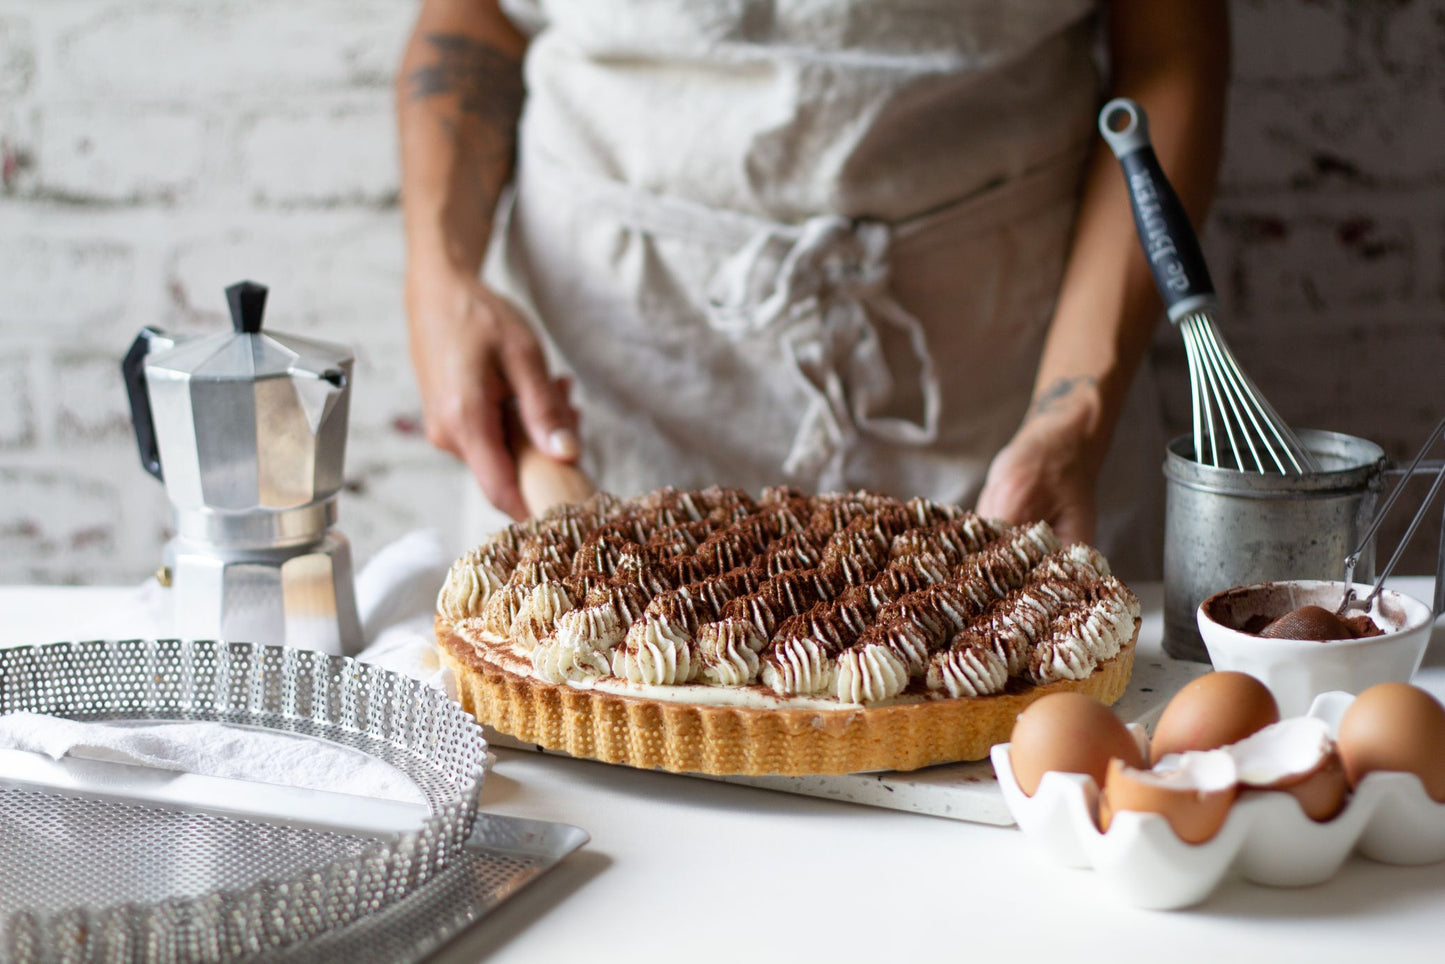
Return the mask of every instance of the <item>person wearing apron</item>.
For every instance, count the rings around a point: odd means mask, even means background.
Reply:
[[[1149,109],[1159,158],[1196,218],[1207,204],[1218,164],[1228,43],[1224,3],[1192,0],[1067,0],[672,0],[512,0],[426,0],[398,80],[411,337],[429,438],[466,461],[493,506],[522,515],[503,418],[508,399],[537,447],[580,465],[600,488],[626,495],[658,487],[794,485],[812,491],[867,489],[958,503],[1014,520],[1048,518],[1065,538],[1095,541],[1127,577],[1158,578],[1162,531],[1162,416],[1149,372],[1138,370],[1160,310],[1136,240],[1121,177],[1094,129],[1103,94],[1133,96]],[[1102,11],[1110,50],[1107,89],[1092,56]]]

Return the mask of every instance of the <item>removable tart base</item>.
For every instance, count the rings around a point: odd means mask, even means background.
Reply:
[[[1111,705],[1123,695],[1131,675],[1139,625],[1120,653],[1083,680],[1066,680],[990,697],[942,699],[880,707],[800,708],[751,708],[665,701],[575,688],[523,676],[486,661],[439,616],[435,629],[442,662],[455,673],[461,705],[481,722],[517,739],[574,756],[644,768],[717,775],[816,775],[878,770],[911,770],[936,764],[984,759],[993,745],[1008,741],[1016,716],[1033,701],[1052,692],[1083,692]]]

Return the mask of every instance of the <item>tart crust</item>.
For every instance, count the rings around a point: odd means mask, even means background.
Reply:
[[[1127,644],[1086,678],[1028,686],[1021,691],[976,698],[946,698],[876,707],[849,706],[837,709],[736,707],[675,702],[575,688],[517,674],[486,660],[439,615],[435,628],[442,662],[455,673],[461,704],[482,723],[524,742],[576,756],[644,768],[716,775],[788,775],[833,774],[877,770],[910,770],[941,763],[983,759],[994,744],[1007,741],[1017,715],[1032,702],[1053,692],[1083,692],[1111,705],[1125,693],[1132,670],[1140,620]]]

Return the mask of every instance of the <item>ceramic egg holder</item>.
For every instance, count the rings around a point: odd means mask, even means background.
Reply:
[[[1095,869],[1130,904],[1151,909],[1179,909],[1205,900],[1232,870],[1254,883],[1283,887],[1306,886],[1329,880],[1354,850],[1373,860],[1396,865],[1419,865],[1445,861],[1445,804],[1434,803],[1414,774],[1377,772],[1367,775],[1352,793],[1343,811],[1327,822],[1315,822],[1304,814],[1294,797],[1285,792],[1242,789],[1220,831],[1204,844],[1184,844],[1161,814],[1116,811],[1108,833],[1099,831],[1095,821],[1099,790],[1091,776],[1060,772],[1045,772],[1034,796],[1025,796],[1014,777],[1007,743],[992,748],[992,762],[1006,803],[1021,830],[1048,856],[1064,867]],[[1345,708],[1355,699],[1351,693],[1331,692],[1318,695],[1307,714],[1327,721],[1333,739]],[[1133,723],[1130,728],[1143,745],[1144,729]]]

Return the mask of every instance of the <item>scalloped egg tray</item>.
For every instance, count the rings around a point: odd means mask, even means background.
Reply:
[[[1401,773],[1371,773],[1355,788],[1344,811],[1323,824],[1310,820],[1287,793],[1248,790],[1240,795],[1219,833],[1202,845],[1181,842],[1162,815],[1117,811],[1107,834],[1094,823],[1099,790],[1090,776],[1058,772],[1045,773],[1034,796],[1025,796],[1015,780],[1007,743],[993,747],[992,759],[1005,801],[1021,830],[1054,862],[1065,867],[1094,869],[1126,901],[1141,908],[1181,909],[1204,901],[1231,871],[1258,885],[1290,887],[1320,883],[1334,876],[1353,851],[1386,864],[1419,865],[1445,861],[1445,805],[1429,799],[1416,775]],[[1341,714],[1354,698],[1351,694],[1334,692],[1319,695],[1307,714],[1326,720],[1334,736]]]

